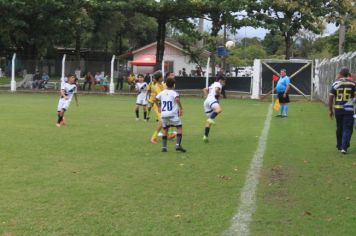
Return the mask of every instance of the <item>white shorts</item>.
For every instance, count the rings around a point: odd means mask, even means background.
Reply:
[[[136,100],[136,104],[139,105],[146,106],[148,104],[147,99],[147,97],[146,96],[138,95]]]
[[[71,100],[65,100],[64,98],[60,98],[59,102],[58,103],[57,111],[59,112],[63,110],[62,109],[68,110],[68,109],[70,105]]]
[[[204,102],[204,111],[207,116],[210,117],[211,113],[212,113],[214,108],[218,106],[219,106],[219,101],[215,98],[208,97]]]
[[[178,127],[182,126],[182,124],[180,118],[178,116],[174,116],[172,117],[162,117],[162,126],[165,130],[165,128],[174,127]]]

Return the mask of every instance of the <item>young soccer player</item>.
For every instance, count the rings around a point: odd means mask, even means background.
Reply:
[[[153,75],[152,80],[148,85],[148,97],[149,97],[148,101],[148,105],[147,120],[151,119],[150,118],[150,114],[152,107],[153,109],[155,97],[157,94],[156,95],[154,88],[156,83],[156,79]]]
[[[61,127],[61,125],[65,125],[64,118],[64,114],[68,109],[70,105],[73,95],[75,98],[77,106],[79,105],[77,95],[76,96],[77,88],[77,83],[76,85],[77,78],[73,75],[69,75],[67,76],[68,80],[67,82],[62,82],[61,87],[60,93],[60,97],[57,109],[58,119],[56,125],[57,127]]]
[[[211,126],[215,123],[215,119],[222,111],[221,107],[219,103],[219,98],[222,90],[222,86],[226,85],[225,84],[225,77],[221,76],[222,77],[218,77],[218,81],[214,82],[209,88],[205,88],[203,89],[204,97],[206,97],[205,101],[204,102],[204,111],[208,118],[206,122],[205,131],[203,138],[203,142],[208,142],[208,138]]]
[[[153,100],[154,103],[156,99],[156,95],[157,95],[166,88],[166,86],[163,82],[163,79],[162,72],[158,71],[154,73],[153,76],[156,81],[155,85],[152,88],[151,93],[151,97],[153,93],[155,96]],[[161,115],[158,107],[155,102],[153,108],[156,114],[157,120],[158,121],[157,124],[156,128],[151,138],[150,142],[153,144],[157,144],[157,138],[158,134],[162,128],[162,124]]]
[[[138,77],[138,81],[135,85],[135,89],[138,93],[136,101],[136,106],[135,110],[136,116],[136,120],[139,120],[139,107],[142,106],[144,111],[144,121],[147,121],[147,84],[144,80],[144,76],[141,74],[139,74]]]
[[[155,103],[159,110],[161,114],[163,131],[162,142],[162,152],[167,152],[167,141],[168,131],[169,127],[176,127],[177,131],[176,151],[183,152],[187,151],[182,147],[181,143],[182,139],[182,124],[180,118],[183,114],[183,109],[180,101],[179,94],[174,90],[175,80],[170,77],[166,81],[167,89],[159,93],[156,97]]]

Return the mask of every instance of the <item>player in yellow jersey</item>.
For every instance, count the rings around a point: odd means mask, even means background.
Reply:
[[[157,94],[155,94],[155,88],[154,88],[156,83],[156,79],[153,77],[151,82],[149,83],[148,88],[148,96],[149,94],[148,103],[148,109],[147,120],[151,119],[150,118],[150,114],[151,110],[154,105],[154,101],[155,97]]]
[[[151,95],[149,101],[150,103],[154,103],[157,95],[166,88],[166,86],[163,82],[163,77],[161,72],[159,71],[158,71],[153,74],[153,81],[154,79],[156,83],[152,85],[150,89]],[[162,128],[162,125],[161,116],[158,108],[155,103],[153,106],[153,109],[156,115],[157,119],[157,125],[155,130],[150,140],[152,144],[157,144],[157,138],[158,134]]]

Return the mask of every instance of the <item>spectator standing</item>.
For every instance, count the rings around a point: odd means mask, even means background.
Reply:
[[[35,88],[39,88],[39,86],[41,82],[41,76],[38,70],[37,69],[33,78],[33,86],[31,87]]]
[[[186,69],[184,67],[182,70],[182,75],[183,77],[187,77],[189,75],[186,73]]]
[[[356,90],[355,82],[348,79],[350,75],[349,68],[343,67],[340,71],[338,75],[337,79],[332,85],[330,90],[328,106],[329,108],[329,115],[332,120],[335,115],[337,128],[336,129],[336,136],[337,142],[336,147],[342,154],[346,154],[349,147],[353,129],[354,119],[353,117],[354,113],[354,108],[353,104]]]
[[[91,87],[94,81],[94,78],[92,74],[90,73],[92,72],[88,72],[85,77],[84,79],[83,90],[84,92],[87,84],[88,84],[88,91],[91,91]]]
[[[117,79],[116,90],[122,90],[123,88],[123,86],[124,74],[122,70],[119,70],[118,72]]]

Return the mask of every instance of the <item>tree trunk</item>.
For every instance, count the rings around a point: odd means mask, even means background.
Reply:
[[[339,48],[338,52],[339,50],[339,55],[342,55],[344,52],[345,45],[345,41],[346,29],[345,24],[340,24],[339,29],[339,43],[338,48]]]
[[[81,31],[79,28],[76,30],[76,34],[75,47],[76,59],[78,63],[78,69],[80,66],[80,57],[81,41]]]
[[[158,19],[158,27],[157,38],[156,57],[156,61],[155,70],[162,70],[161,66],[162,64],[165,48],[166,27],[166,19]]]
[[[286,47],[285,50],[286,48],[285,53],[285,59],[288,60],[291,58],[292,52],[292,40],[291,36],[287,33],[284,35]]]

